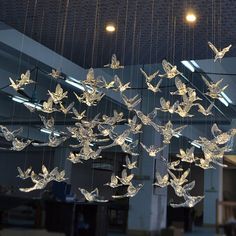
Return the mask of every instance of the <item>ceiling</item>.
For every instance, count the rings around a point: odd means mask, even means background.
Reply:
[[[200,59],[213,57],[211,51],[208,47],[207,40],[211,41],[219,47],[224,47],[231,43],[236,46],[236,34],[235,21],[236,1],[232,0],[216,0],[212,1],[200,0],[171,0],[169,1],[163,0],[57,0],[0,0],[0,20],[13,27],[30,37],[61,54],[83,67],[100,67],[109,62],[112,53],[116,53],[124,65],[133,64],[144,64],[160,62],[164,57],[173,62],[183,59]],[[198,18],[197,24],[192,28],[184,22],[184,16],[187,9],[193,8],[196,11]],[[117,28],[116,34],[107,34],[104,29],[107,22],[114,22]],[[236,54],[236,50],[234,46],[227,56],[231,56]]]

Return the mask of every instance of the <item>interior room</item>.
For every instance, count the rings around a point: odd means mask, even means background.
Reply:
[[[236,179],[236,67],[236,1],[229,0],[32,0],[0,0],[0,232],[1,236],[192,236],[236,236],[236,191],[234,183]]]

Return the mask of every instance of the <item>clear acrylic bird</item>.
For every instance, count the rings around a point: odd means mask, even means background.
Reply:
[[[18,174],[17,177],[23,179],[24,180],[30,178],[31,170],[32,172],[32,167],[27,168],[24,172],[20,167],[17,167]]]
[[[47,113],[52,113],[56,111],[57,111],[57,109],[53,107],[53,100],[50,96],[48,99],[48,100],[43,102],[42,111],[42,112]]]
[[[121,146],[122,151],[132,156],[137,156],[140,154],[138,153],[133,152],[133,148],[134,150],[138,145],[139,141],[137,140],[135,141],[133,141],[129,143],[124,142]]]
[[[74,164],[81,163],[83,163],[82,159],[83,161],[82,155],[78,154],[79,153],[70,152],[68,158],[66,159],[70,161]]]
[[[207,80],[204,76],[201,76],[206,85],[208,89],[208,93],[207,91],[205,94],[213,99],[217,99],[222,98],[222,92],[226,91],[224,90],[229,86],[227,85],[226,85],[223,87],[220,86],[223,81],[223,79],[221,79],[214,83],[215,82],[211,82]]]
[[[15,151],[22,151],[24,149],[32,143],[32,140],[27,140],[25,141],[17,139],[19,138],[14,138],[12,142],[12,148],[11,146],[10,150]]]
[[[57,137],[53,131],[49,134],[49,141],[45,143],[41,143],[33,142],[32,145],[36,147],[41,147],[46,146],[53,147],[57,147],[66,141],[69,138],[66,136],[61,136]]]
[[[127,189],[127,193],[126,193],[122,195],[112,195],[112,198],[117,199],[125,198],[128,197],[128,198],[133,197],[138,193],[143,186],[143,184],[137,184],[139,185],[135,187],[132,183],[130,183]]]
[[[162,82],[162,79],[160,79],[158,83],[154,86],[150,83],[148,82],[146,82],[147,86],[147,89],[153,92],[154,93],[161,92],[160,86]]]
[[[187,93],[187,88],[186,84],[182,82],[180,78],[176,77],[175,80],[175,85],[177,89],[178,90],[174,92],[170,92],[171,95],[178,95],[182,96]]]
[[[211,102],[209,106],[205,109],[201,104],[197,104],[198,108],[198,112],[203,114],[205,116],[213,115],[212,110],[212,109],[214,106],[214,102]]]
[[[67,107],[62,104],[62,102],[59,103],[60,107],[60,111],[65,115],[67,115],[69,112],[70,114],[70,112],[74,105],[74,102],[70,103]]]
[[[167,60],[163,60],[162,62],[162,66],[165,72],[166,73],[162,75],[158,75],[161,77],[165,77],[169,79],[172,79],[178,75],[182,74],[177,70],[177,66],[174,66],[170,64]]]
[[[101,77],[101,81],[100,79],[98,86],[100,88],[110,89],[114,88],[115,84],[115,81],[113,80],[109,82],[108,83],[104,77]]]
[[[47,74],[50,76],[55,79],[63,79],[65,78],[61,75],[61,71],[57,69],[52,69],[51,73]]]
[[[85,198],[88,202],[108,202],[108,200],[104,200],[100,198],[99,193],[98,187],[97,189],[96,187],[93,191],[89,192],[86,190],[82,188],[79,188],[79,190],[81,193]]]
[[[19,80],[14,81],[10,78],[9,78],[11,85],[10,83],[10,88],[11,86],[14,90],[18,91],[19,90],[24,90],[23,86],[34,83],[36,82],[30,79],[30,72],[28,69],[25,74],[23,72],[21,75]]]
[[[133,169],[137,168],[137,161],[131,161],[131,160],[128,155],[127,155],[125,159],[126,164],[122,166],[130,170]]]
[[[209,47],[210,47],[215,54],[214,62],[216,62],[219,58],[221,62],[221,60],[230,49],[232,47],[231,43],[230,45],[226,47],[221,50],[220,48],[219,50],[210,42],[208,42]]]
[[[175,156],[179,158],[180,158],[182,162],[192,163],[195,162],[195,158],[196,159],[194,155],[195,146],[194,148],[194,146],[190,148],[185,149],[187,150],[185,151],[181,148],[179,152],[180,153]]]
[[[147,83],[151,83],[153,79],[155,79],[158,75],[159,74],[159,70],[155,71],[153,74],[147,75],[147,74],[141,67],[140,70],[143,75],[144,76]]]
[[[169,181],[169,177],[168,173],[163,176],[161,176],[161,174],[157,171],[156,170],[155,177],[156,175],[156,180],[154,184],[152,185],[157,186],[163,188],[168,186],[170,184]]]
[[[187,194],[183,196],[185,197],[184,198],[185,202],[179,204],[171,203],[170,206],[174,208],[185,207],[191,208],[195,206],[198,203],[205,197],[203,196],[191,196]]]
[[[114,70],[119,69],[123,69],[124,67],[125,66],[121,66],[120,63],[120,62],[117,58],[116,54],[113,54],[111,59],[111,63],[109,64],[104,65],[104,67],[108,67]]]
[[[121,175],[121,177],[117,176],[115,177],[124,185],[130,185],[132,180],[134,176],[134,174],[130,174],[130,175],[127,174],[127,170],[125,169],[123,169]]]
[[[68,98],[67,94],[69,93],[66,91],[64,92],[60,84],[57,84],[55,91],[56,92],[52,92],[48,90],[48,92],[54,103],[57,104],[61,102],[64,98]]]
[[[176,167],[179,166],[180,162],[180,160],[176,160],[178,161],[172,161],[170,162],[166,161],[167,169],[170,170],[179,171],[183,171],[183,168],[181,167]],[[163,160],[163,157],[162,158]]]
[[[110,144],[105,146],[101,146],[101,149],[105,149],[110,148],[114,146],[121,146],[126,142],[126,138],[128,138],[130,134],[131,130],[130,132],[130,129],[126,129],[122,134],[118,135],[118,134],[113,132],[111,133],[110,133],[109,137],[114,141]]]
[[[76,108],[73,107],[72,109],[74,116],[75,117],[71,117],[74,119],[78,121],[79,121],[86,117],[85,115],[86,111],[85,109],[83,112],[79,113]]]
[[[107,137],[105,136],[110,136],[112,132],[113,132],[115,127],[114,126],[103,124],[105,125],[99,124],[98,123],[98,127],[97,125],[99,132],[103,135],[101,136]]]
[[[41,115],[39,115],[40,118],[43,123],[44,127],[49,130],[54,130],[54,127],[55,121],[53,117],[48,118],[48,119],[45,117]]]
[[[116,188],[122,186],[122,184],[119,184],[119,182],[116,176],[115,177],[115,173],[112,173],[110,182],[103,184],[106,186],[108,186],[112,188]]]
[[[124,95],[123,93],[122,95],[122,99],[124,102],[124,103],[129,111],[131,111],[141,102],[141,98],[138,98],[139,95],[134,96],[133,98],[129,98]]]
[[[8,141],[13,141],[16,137],[18,135],[23,132],[23,128],[21,127],[18,129],[11,131],[6,127],[1,125],[0,126],[0,130],[3,135],[4,138]]]
[[[216,168],[212,165],[211,164],[211,160],[202,158],[196,158],[195,163],[195,165],[205,170],[206,169],[214,169]]]
[[[126,120],[122,117],[124,116],[123,112],[117,112],[115,109],[113,112],[113,116],[109,117],[111,116],[103,115],[102,117],[102,121],[101,123],[113,126],[118,123],[123,122],[121,121],[125,121]]]
[[[126,124],[130,127],[131,133],[135,134],[142,133],[141,128],[142,128],[142,124],[138,124],[137,121],[137,117],[135,114],[132,119],[128,118],[128,123]]]
[[[170,122],[172,121],[168,121],[165,125],[161,126],[162,125],[157,125],[158,128],[158,132],[163,135],[164,138],[163,143],[166,144],[170,143],[170,141],[172,137],[177,135],[181,135],[181,133],[183,130],[183,129],[187,127],[187,125],[179,126],[181,127],[174,128],[172,123]]]
[[[115,85],[115,86],[114,90],[116,91],[120,91],[118,92],[122,93],[128,89],[132,88],[128,85],[130,85],[130,82],[123,84],[120,79],[116,74],[114,77]]]
[[[187,184],[183,185],[176,184],[173,180],[170,180],[170,186],[174,189],[175,193],[178,197],[182,197],[187,194],[189,194],[187,193],[193,189],[195,185],[195,181],[193,181]]]
[[[172,178],[174,184],[175,183],[176,185],[180,185],[180,186],[187,182],[188,182],[187,178],[190,172],[190,168],[185,171],[183,173],[180,177],[176,177],[173,172],[172,173],[169,169],[167,170],[169,174]]]
[[[149,146],[150,147],[145,146],[141,141],[140,143],[143,148],[148,154],[148,155],[152,157],[156,157],[157,154],[163,150],[166,146],[161,147],[153,145]]]
[[[160,103],[161,107],[160,108],[156,108],[156,110],[161,110],[163,112],[168,112],[172,114],[175,113],[179,105],[179,101],[176,101],[172,106],[170,102],[171,101],[166,101],[162,96],[160,99]]]

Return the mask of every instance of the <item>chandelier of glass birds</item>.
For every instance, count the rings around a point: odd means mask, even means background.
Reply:
[[[5,139],[12,144],[11,151],[23,151],[29,144],[37,147],[46,146],[56,148],[70,138],[76,140],[79,144],[69,145],[72,149],[77,147],[78,152],[71,151],[66,159],[73,163],[82,163],[90,159],[94,160],[102,158],[102,150],[116,146],[120,146],[123,152],[127,154],[124,168],[120,177],[112,173],[110,182],[103,184],[112,188],[118,188],[122,186],[127,186],[127,192],[122,195],[112,195],[112,199],[129,198],[135,196],[143,186],[141,183],[135,186],[132,182],[134,176],[132,169],[138,168],[136,158],[139,154],[134,149],[139,145],[139,141],[126,142],[130,135],[136,135],[142,133],[142,126],[150,126],[163,137],[163,146],[154,145],[148,146],[140,141],[140,145],[151,158],[156,158],[159,153],[171,143],[172,137],[180,134],[188,125],[184,125],[174,128],[171,120],[162,126],[154,121],[158,112],[177,114],[182,118],[192,117],[191,110],[194,106],[198,108],[198,112],[205,116],[211,116],[215,100],[220,99],[227,86],[221,87],[222,79],[216,82],[211,82],[202,76],[208,90],[205,94],[212,100],[210,106],[206,108],[200,103],[202,99],[198,97],[196,91],[182,82],[180,77],[182,73],[173,65],[163,59],[162,64],[165,74],[160,74],[158,70],[149,76],[143,69],[139,69],[144,77],[148,89],[153,93],[161,92],[160,87],[163,79],[174,79],[177,90],[169,93],[173,96],[178,96],[180,99],[172,104],[167,100],[160,98],[160,107],[156,107],[148,115],[134,108],[142,101],[139,95],[130,98],[125,95],[125,91],[131,88],[130,83],[123,83],[116,74],[112,81],[106,81],[104,77],[100,76],[96,78],[93,69],[89,69],[85,80],[79,81],[83,89],[82,95],[74,94],[79,103],[83,103],[90,107],[98,104],[106,94],[99,89],[112,90],[120,94],[121,98],[128,110],[133,112],[134,116],[126,120],[123,113],[115,110],[111,116],[97,114],[93,119],[86,119],[86,110],[80,112],[74,107],[75,101],[66,106],[64,101],[68,96],[68,92],[64,90],[58,82],[55,91],[48,91],[49,97],[42,105],[31,106],[27,103],[23,104],[32,112],[38,112],[43,125],[50,133],[47,143],[36,142],[32,140],[25,140],[18,138],[23,128],[11,131],[6,126],[0,126],[1,132]],[[222,162],[224,153],[232,150],[232,140],[236,133],[236,128],[223,133],[215,122],[211,129],[212,139],[201,137],[193,142],[200,146],[205,157],[197,158],[194,153],[194,146],[186,150],[180,149],[177,155],[178,161],[171,161],[161,156],[161,160],[166,164],[167,172],[163,177],[157,170],[154,186],[164,188],[168,186],[172,187],[177,196],[183,198],[183,203],[171,203],[171,207],[192,207],[202,200],[205,196],[191,196],[190,191],[195,187],[195,181],[188,182],[190,168],[184,170],[181,166],[181,162],[192,163],[203,169],[214,168],[214,165],[224,166]],[[50,171],[43,164],[41,173],[36,174],[30,166],[26,171],[18,167],[19,176],[22,180],[31,179],[33,186],[28,188],[19,188],[23,192],[28,192],[46,187],[49,182],[54,181],[60,182],[66,180],[65,171],[61,171],[56,167]],[[42,113],[51,114],[55,112],[61,112],[65,115],[71,115],[75,122],[73,126],[67,127],[67,132],[63,132],[59,136],[55,134],[54,117],[46,118]],[[15,90],[24,90],[25,86],[36,82],[30,79],[30,70],[21,75],[20,79],[15,81],[9,77],[11,87]],[[78,188],[88,202],[108,202],[100,196],[97,188],[90,192],[84,189]],[[221,60],[230,49],[231,45],[219,51],[212,43],[208,42],[209,46],[215,54],[214,61]],[[114,53],[110,64],[103,66],[116,70],[124,68]],[[60,71],[53,69],[49,75],[56,80],[64,79]],[[121,122],[125,123],[126,129],[121,133],[115,132],[116,126]],[[160,77],[156,85],[152,82]]]

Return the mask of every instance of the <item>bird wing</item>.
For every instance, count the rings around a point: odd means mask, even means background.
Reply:
[[[127,176],[127,170],[125,169],[123,169],[121,175],[122,178],[126,178]]]
[[[144,76],[147,82],[148,79],[148,76],[145,71],[141,68],[140,69],[140,70]]]
[[[183,82],[179,79],[181,78],[176,77],[175,80],[175,84],[177,89],[179,90],[183,88],[184,84],[185,83],[181,83]]]
[[[188,169],[184,172],[180,178],[181,180],[185,180],[189,174],[190,172],[190,168]]]
[[[128,156],[128,154],[125,159],[127,167],[129,165],[130,165],[131,162]]]
[[[152,120],[156,117],[157,113],[157,112],[155,108],[152,112],[147,115],[149,119],[150,118]]]
[[[219,129],[216,123],[214,123],[211,129],[211,132],[214,137],[216,137],[221,134],[222,134],[222,130]]]
[[[163,179],[159,172],[157,170],[155,174],[157,182],[159,183],[163,181]]]
[[[174,172],[171,172],[168,168],[167,170],[169,174],[175,182],[177,180],[176,176],[172,173]]]
[[[20,177],[25,175],[24,174],[24,173],[20,167],[17,167],[17,169],[19,173]]]
[[[185,191],[189,191],[193,189],[195,186],[195,181],[193,181],[189,183],[184,185],[183,187]]]
[[[219,52],[217,48],[210,42],[208,42],[209,47],[210,47],[215,54],[218,54]]]
[[[173,67],[168,61],[164,60],[163,59],[162,64],[163,68],[165,72],[169,72],[172,68]]]
[[[211,87],[211,85],[209,81],[203,76],[201,76],[202,80],[204,81],[207,86],[207,87]]]
[[[23,130],[23,127],[20,127],[20,128],[13,131],[12,130],[12,135],[16,136],[16,135],[20,134]]]

